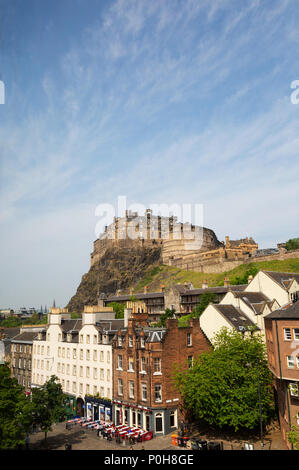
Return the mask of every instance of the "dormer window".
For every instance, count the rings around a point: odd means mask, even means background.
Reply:
[[[131,336],[129,336],[129,347],[133,347],[133,337]]]
[[[118,346],[120,346],[121,348],[122,344],[122,337],[120,336],[118,336]]]

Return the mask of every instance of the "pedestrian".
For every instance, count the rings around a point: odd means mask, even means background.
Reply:
[[[26,450],[29,450],[30,439],[28,434],[25,439],[25,442]]]

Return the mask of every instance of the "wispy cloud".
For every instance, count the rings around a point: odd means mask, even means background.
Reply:
[[[67,47],[57,48],[47,66],[35,74],[35,62],[29,62],[31,83],[22,89],[16,79],[9,85],[15,91],[0,117],[1,187],[0,198],[1,212],[0,223],[7,234],[13,231],[14,237],[5,236],[2,246],[4,253],[13,251],[15,243],[22,247],[22,225],[28,233],[46,243],[48,230],[53,236],[55,248],[67,266],[76,247],[91,244],[95,235],[91,221],[93,208],[101,202],[115,202],[118,194],[126,194],[131,202],[153,203],[172,202],[199,202],[205,205],[205,224],[214,229],[219,237],[253,235],[261,245],[272,244],[296,233],[294,214],[298,214],[296,175],[299,171],[296,155],[298,147],[298,107],[291,105],[289,83],[298,77],[293,48],[298,45],[298,4],[294,0],[265,2],[255,1],[164,1],[118,0],[101,8],[97,5],[94,9],[94,18]],[[64,286],[57,286],[66,302],[75,288],[72,277]],[[72,264],[77,279],[87,267],[81,257],[76,266]],[[45,17],[46,34],[55,34],[55,20]],[[49,283],[55,274],[53,266],[48,259],[44,265]],[[61,231],[74,234],[68,240],[61,245]],[[68,278],[71,272],[62,263],[61,271]],[[80,229],[79,219],[88,226],[88,230]],[[56,217],[60,229],[52,231]],[[29,260],[33,244],[27,250]],[[12,272],[5,283],[11,282]]]

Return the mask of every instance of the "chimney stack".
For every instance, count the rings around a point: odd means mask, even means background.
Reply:
[[[202,287],[203,289],[208,288],[208,284],[207,280],[203,280],[202,283]]]
[[[253,279],[253,275],[249,275],[248,278],[248,285]]]
[[[129,292],[130,295],[133,295],[133,289],[134,288],[130,287]]]
[[[224,279],[224,286],[226,287],[230,285],[229,283],[229,279],[230,278],[226,277]]]
[[[132,313],[132,309],[126,308],[124,310],[124,327],[127,328],[128,326],[128,321],[130,317],[131,319]]]
[[[148,285],[144,286],[144,294],[147,294],[148,292],[148,286],[146,286]]]
[[[164,292],[165,288],[165,285],[161,284],[160,287],[160,292]]]

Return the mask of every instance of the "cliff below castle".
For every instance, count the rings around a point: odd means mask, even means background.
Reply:
[[[128,244],[127,242],[126,246],[115,246],[108,248],[98,261],[92,265],[88,273],[83,275],[79,286],[76,293],[71,299],[67,306],[70,312],[79,312],[83,311],[84,305],[92,305],[97,303],[98,295],[103,292],[106,294],[113,294],[118,290],[128,289],[139,281],[150,267],[161,263],[161,246],[143,247],[134,243]]]

